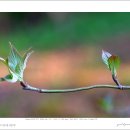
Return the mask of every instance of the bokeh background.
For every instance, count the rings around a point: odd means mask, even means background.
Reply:
[[[6,58],[9,53],[9,41],[13,43],[18,50],[23,54],[28,48],[32,47],[35,52],[30,58],[28,62],[27,67],[24,74],[24,78],[30,85],[42,88],[54,89],[73,88],[99,84],[114,84],[111,78],[111,74],[102,61],[101,56],[102,49],[106,50],[111,53],[120,56],[122,65],[118,71],[118,76],[121,83],[125,85],[130,85],[130,13],[59,13],[61,12],[53,13],[34,13],[36,12],[28,13],[13,13],[0,13],[0,56]],[[124,91],[108,89],[94,89],[87,91],[73,93],[57,94],[41,94],[29,91],[24,91],[18,83],[13,84],[5,82],[0,82],[0,117],[130,117],[130,90]],[[0,78],[8,74],[7,68],[0,62]]]

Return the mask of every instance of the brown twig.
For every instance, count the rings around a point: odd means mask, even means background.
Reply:
[[[77,88],[67,89],[43,89],[35,87],[33,87],[24,82],[20,82],[20,83],[24,90],[28,90],[37,92],[42,93],[62,93],[75,92],[88,90],[92,89],[101,88],[108,88],[122,90],[126,90],[130,89],[130,86],[122,86],[122,88],[117,87],[119,86],[109,85],[96,85],[84,87]]]

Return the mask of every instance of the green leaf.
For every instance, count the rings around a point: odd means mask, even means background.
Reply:
[[[10,70],[14,73],[16,74],[14,75],[17,75],[19,80],[23,80],[23,73],[26,67],[26,64],[29,57],[32,53],[33,52],[29,50],[23,55],[25,56],[21,56],[20,54],[14,46],[10,43],[10,47],[11,49],[8,59],[8,64],[10,68]]]
[[[2,80],[10,82],[23,81],[23,73],[26,67],[26,64],[29,57],[32,53],[32,51],[30,51],[30,50],[25,53],[24,56],[21,56],[20,54],[14,46],[10,43],[10,50],[11,48],[8,58],[6,60],[2,58],[0,58],[1,61],[7,65],[8,69],[10,74],[3,78],[1,78],[1,81],[4,81]]]
[[[13,74],[10,74],[1,79],[4,81],[12,82],[13,83],[17,81],[18,79],[18,77],[17,76]]]
[[[9,69],[9,72],[13,74],[17,75],[18,79],[20,79],[20,81],[23,77],[23,62],[22,57],[13,45],[10,43],[10,49],[11,49],[7,60]]]
[[[103,50],[102,51],[102,59],[103,61],[107,66],[109,69],[109,65],[108,60],[112,55],[109,53]]]
[[[14,71],[15,71],[16,67],[18,64],[22,64],[23,60],[22,62],[22,57],[18,52],[16,49],[16,47],[15,49],[11,43],[10,44],[10,50],[11,48],[8,58],[9,67]]]
[[[16,75],[9,69],[8,64],[8,60],[6,60],[0,57],[0,59],[6,66],[7,64],[7,66],[9,70],[10,74],[4,77],[5,78],[0,78],[0,81],[5,81],[12,82],[16,82],[18,79]]]
[[[120,60],[118,56],[116,56],[112,55],[112,56],[108,58],[108,60],[109,68],[113,75],[116,75],[117,74],[116,71],[120,64]]]
[[[30,48],[24,55],[23,58],[24,65],[23,63],[23,69],[27,68],[26,67],[26,66],[28,59],[33,52]]]

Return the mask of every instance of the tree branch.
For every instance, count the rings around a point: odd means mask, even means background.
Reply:
[[[121,90],[125,90],[130,89],[130,86],[122,86],[122,88],[117,87],[119,86],[109,85],[96,85],[85,87],[78,88],[66,89],[44,89],[33,87],[27,84],[28,83],[21,82],[20,83],[23,88],[23,90],[28,90],[37,92],[42,93],[62,93],[75,92],[88,90],[98,88],[108,88]]]

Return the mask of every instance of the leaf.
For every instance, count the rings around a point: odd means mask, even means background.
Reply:
[[[103,61],[107,66],[109,68],[108,60],[112,55],[109,53],[103,50],[102,51],[102,59]]]
[[[109,68],[113,75],[116,75],[116,71],[120,64],[120,60],[118,56],[116,56],[112,55],[108,60]]]
[[[10,53],[8,57],[8,64],[11,69],[15,71],[16,67],[18,64],[22,64],[23,60],[22,62],[22,57],[18,52],[16,49],[16,47],[15,49],[11,43],[10,44],[10,50],[11,48]]]
[[[107,66],[112,73],[112,75],[116,76],[117,72],[116,71],[120,64],[120,60],[118,56],[112,55],[111,54],[107,52],[102,50],[102,59],[103,61]]]
[[[13,83],[17,81],[18,79],[18,77],[16,75],[12,74],[13,75],[10,74],[1,79],[4,81],[12,82]]]
[[[10,70],[8,71],[11,73],[3,78],[0,78],[0,81],[5,81],[12,82],[16,82],[18,79],[16,75]],[[8,68],[8,60],[6,60],[0,57],[0,59],[3,63],[7,65]]]
[[[10,43],[10,47],[11,49],[8,59],[8,64],[10,68],[10,70],[18,76],[19,80],[22,80],[23,78],[23,74],[25,67],[26,69],[26,64],[29,57],[32,53],[33,51],[28,50],[24,55],[25,56],[21,56],[20,54],[14,46]]]
[[[11,48],[9,55],[7,59],[7,62],[9,69],[10,74],[13,75],[13,78],[15,74],[15,78],[17,75],[17,79],[21,80],[23,77],[23,64],[22,57],[16,49],[16,47],[15,49],[11,43],[10,44],[10,50]]]
[[[30,48],[24,55],[23,58],[24,66],[23,64],[23,69],[27,68],[26,67],[26,66],[28,59],[33,52]]]
[[[14,82],[19,81],[23,81],[23,73],[26,67],[26,64],[29,57],[32,53],[32,51],[30,51],[30,50],[26,52],[24,56],[21,56],[20,54],[14,46],[10,43],[10,50],[11,48],[8,58],[6,60],[2,58],[0,58],[1,61],[7,65],[8,69],[10,74],[6,76],[5,77],[0,79],[1,81],[5,80],[3,81]]]

